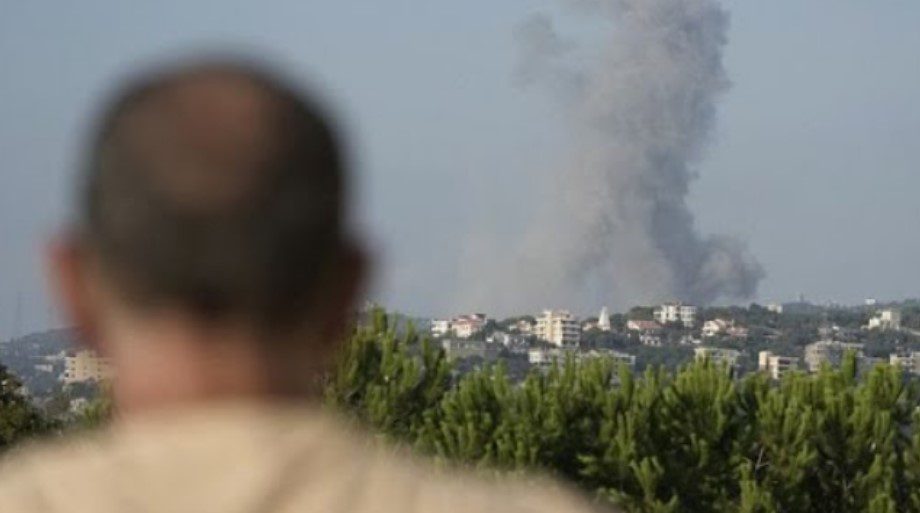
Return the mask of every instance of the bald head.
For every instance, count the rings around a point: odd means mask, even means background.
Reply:
[[[326,275],[344,247],[343,220],[344,179],[340,152],[333,132],[317,108],[271,76],[244,66],[220,63],[165,70],[133,83],[118,97],[103,118],[89,158],[82,204],[81,236],[126,299],[136,306],[177,306],[209,318],[236,316],[274,325],[297,321],[308,311]]]

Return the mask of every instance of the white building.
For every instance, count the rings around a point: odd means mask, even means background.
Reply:
[[[767,310],[773,313],[780,314],[784,313],[783,312],[783,305],[779,303],[771,303],[766,306]]]
[[[600,311],[597,323],[597,328],[602,331],[607,332],[611,331],[610,313],[605,305]]]
[[[661,331],[661,325],[654,321],[648,320],[628,320],[626,325],[627,331],[632,331],[648,333],[655,333]]]
[[[68,354],[64,359],[65,369],[61,380],[66,384],[93,381],[99,382],[108,380],[112,378],[114,374],[114,370],[109,359],[98,356],[94,351],[86,350],[82,350],[77,352]]]
[[[697,312],[697,307],[680,303],[666,303],[654,310],[654,317],[660,324],[665,325],[671,323],[679,323],[688,328],[692,327],[695,323]]]
[[[894,354],[890,354],[889,361],[892,366],[899,366],[905,372],[915,375],[920,375],[920,352],[907,352],[909,353]]]
[[[720,335],[725,335],[734,338],[747,338],[748,334],[747,328],[737,325],[734,320],[718,319],[714,319],[705,322],[702,329],[702,336],[705,338],[711,338]]]
[[[709,347],[696,347],[694,353],[697,360],[708,360],[716,365],[731,367],[735,367],[741,355],[740,351],[732,349]]]
[[[431,321],[431,325],[430,330],[431,334],[436,337],[441,337],[445,336],[450,332],[451,328],[450,326],[452,321],[444,319],[436,319]]]
[[[805,347],[805,352],[804,359],[807,369],[811,372],[817,372],[825,364],[835,367],[839,366],[845,354],[849,351],[855,352],[858,359],[863,357],[863,344],[842,342],[830,340],[824,340],[810,344]]]
[[[462,315],[449,320],[436,319],[431,322],[431,335],[438,337],[442,337],[452,333],[457,337],[464,339],[468,338],[482,330],[487,322],[487,317],[483,314],[471,314],[467,315]]]
[[[483,341],[457,340],[443,340],[441,344],[446,356],[449,360],[453,360],[477,357],[487,361],[491,361],[497,358],[499,353],[499,349],[496,344],[487,343]]]
[[[884,309],[877,312],[876,315],[869,319],[867,329],[891,330],[900,330],[901,316],[899,310],[891,309]]]
[[[577,362],[582,362],[586,360],[600,358],[610,359],[619,364],[625,364],[631,368],[635,367],[636,359],[635,355],[607,349],[594,349],[587,351],[579,351],[570,347],[558,347],[556,348],[531,348],[528,352],[528,361],[531,365],[544,367],[549,366],[555,363],[564,363],[566,358],[570,357]]]
[[[769,351],[760,351],[758,357],[758,369],[762,372],[766,372],[772,379],[777,380],[781,379],[784,375],[797,369],[801,358],[795,357],[777,355]]]
[[[482,330],[487,321],[487,317],[483,314],[472,314],[468,315],[460,316],[452,320],[451,325],[451,329],[458,338],[468,338]]]
[[[528,363],[537,366],[549,366],[556,362],[563,363],[570,354],[574,356],[575,352],[573,348],[566,348],[531,348],[528,352]]]
[[[722,319],[714,319],[704,322],[701,333],[704,338],[712,338],[727,331],[727,330],[733,323],[730,321]]]
[[[565,310],[545,310],[537,320],[535,331],[535,335],[539,338],[557,346],[570,346],[579,344],[581,334],[581,329],[577,320],[571,313]]]
[[[640,343],[645,346],[652,347],[660,347],[663,345],[663,341],[662,337],[658,334],[650,332],[644,332],[640,334]]]
[[[521,318],[509,327],[510,330],[517,332],[523,335],[529,335],[533,333],[535,326],[534,322],[527,318]]]

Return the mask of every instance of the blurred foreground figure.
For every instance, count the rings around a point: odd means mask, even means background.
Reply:
[[[347,328],[364,273],[363,253],[345,232],[345,168],[335,135],[317,108],[268,75],[237,64],[207,63],[165,70],[134,83],[119,96],[103,117],[87,160],[76,225],[50,251],[51,274],[65,309],[86,345],[111,359],[117,372],[113,390],[119,416],[106,431],[19,452],[0,467],[0,509],[5,513],[34,512],[220,512],[584,512],[585,505],[567,494],[531,484],[487,483],[457,474],[433,472],[421,464],[379,449],[320,410],[317,380]]]

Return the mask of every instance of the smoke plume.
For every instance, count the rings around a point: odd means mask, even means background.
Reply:
[[[518,291],[501,300],[510,308],[531,308],[538,304],[590,308],[603,304],[627,305],[665,300],[679,300],[704,304],[720,299],[738,299],[752,296],[765,273],[742,242],[730,237],[701,235],[687,204],[687,195],[713,131],[717,101],[729,85],[722,62],[729,16],[717,0],[563,0],[571,12],[603,23],[604,42],[600,45],[579,44],[558,34],[553,18],[539,13],[514,31],[521,50],[516,78],[519,84],[547,89],[557,98],[572,137],[572,157],[555,174],[540,202],[548,206],[528,232],[524,255],[505,271],[516,279],[509,288]]]

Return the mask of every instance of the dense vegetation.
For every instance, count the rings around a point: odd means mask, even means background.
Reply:
[[[920,512],[920,392],[899,370],[883,365],[858,378],[854,359],[849,358],[839,370],[827,369],[816,375],[795,374],[776,384],[756,372],[738,380],[725,369],[705,362],[689,363],[673,371],[653,366],[637,375],[608,361],[567,362],[546,372],[532,372],[522,381],[509,380],[502,364],[461,374],[441,350],[401,322],[395,323],[379,311],[355,330],[326,384],[327,402],[395,443],[408,445],[438,461],[457,463],[488,471],[515,472],[535,470],[570,480],[600,500],[634,512]],[[93,403],[83,413],[63,420],[31,404],[14,377],[0,367],[0,451],[31,435],[60,433],[69,426],[97,424],[110,416],[110,406],[104,399]]]
[[[857,380],[855,359],[849,358],[839,370],[826,369],[817,375],[794,374],[777,385],[758,373],[736,380],[724,369],[705,362],[691,363],[674,372],[652,369],[639,376],[604,361],[570,362],[512,385],[500,365],[456,377],[441,353],[411,331],[398,334],[388,328],[386,317],[379,312],[371,323],[357,330],[328,386],[328,401],[396,442],[406,444],[437,459],[470,465],[477,468],[513,471],[536,469],[570,480],[599,498],[634,512],[875,512],[920,511],[920,418],[917,389],[895,368],[881,366]]]
[[[5,366],[0,365],[0,452],[30,437],[55,432],[60,426],[58,422],[50,419],[40,410],[29,402],[28,398],[21,392],[21,384],[17,377],[8,372]]]

